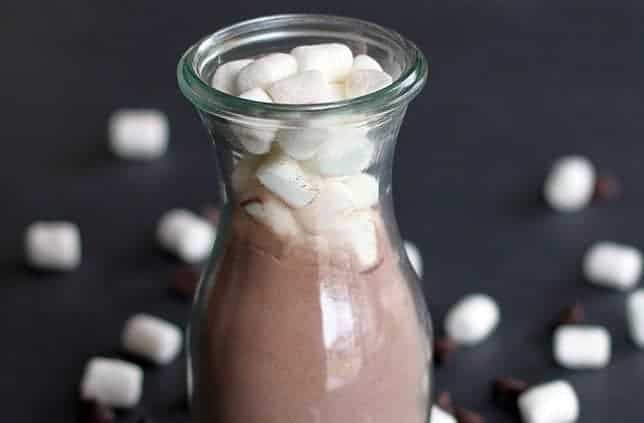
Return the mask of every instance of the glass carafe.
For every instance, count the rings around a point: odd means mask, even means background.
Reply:
[[[178,75],[181,91],[194,104],[213,142],[224,204],[219,235],[195,299],[189,339],[192,402],[194,421],[207,423],[426,423],[431,406],[431,333],[430,320],[418,280],[404,252],[393,210],[391,172],[397,135],[409,102],[418,94],[427,79],[428,65],[420,50],[397,33],[367,22],[346,18],[315,15],[279,15],[240,23],[210,35],[190,48],[179,62]],[[267,104],[238,98],[213,89],[209,82],[220,63],[276,52],[288,52],[298,45],[344,42],[355,54],[371,54],[393,78],[393,84],[365,96],[340,102],[310,105]]]

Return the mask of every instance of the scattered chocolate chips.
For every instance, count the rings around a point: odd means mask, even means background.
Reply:
[[[452,403],[451,394],[447,391],[442,391],[437,395],[436,400],[436,404],[443,410],[449,413],[449,414],[453,414],[454,412],[454,408]]]
[[[84,403],[83,408],[82,417],[81,421],[84,423],[110,423],[115,422],[115,414],[113,410],[106,406],[94,402]]]
[[[505,405],[510,407],[515,408],[519,396],[528,388],[528,384],[524,381],[513,377],[498,377],[493,384],[493,397],[495,401],[501,405]]]
[[[473,411],[462,408],[456,408],[454,414],[454,415],[459,423],[484,423],[485,419],[479,414]]]
[[[172,291],[181,297],[187,299],[192,299],[196,291],[199,281],[199,273],[197,269],[187,266],[176,271],[173,275],[170,287],[171,287]]]
[[[621,193],[621,188],[619,180],[615,176],[608,174],[604,174],[598,176],[596,180],[594,194],[594,199],[600,201],[604,201],[611,200],[615,199],[619,197]]]
[[[578,324],[583,322],[585,318],[585,311],[583,307],[579,302],[575,302],[575,303],[569,306],[562,310],[554,323],[554,329],[561,325],[565,325]]]
[[[444,336],[435,338],[434,343],[434,359],[436,363],[440,365],[444,364],[447,360],[449,355],[456,349],[456,343],[449,337]]]

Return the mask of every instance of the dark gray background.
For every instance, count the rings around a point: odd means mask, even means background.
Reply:
[[[361,1],[329,0],[315,4],[299,1],[119,2],[6,0],[0,3],[1,100],[0,105],[0,194],[0,298],[2,345],[0,352],[2,422],[73,422],[77,416],[77,388],[85,361],[93,355],[115,354],[123,321],[131,314],[145,310],[183,324],[189,306],[168,293],[169,274],[179,263],[159,251],[154,242],[155,221],[163,211],[175,206],[198,208],[215,199],[216,181],[205,133],[194,112],[175,87],[175,65],[182,51],[201,36],[242,19],[270,13],[315,11],[355,16],[395,28],[417,43],[432,59],[432,85],[412,104],[401,133],[394,174],[398,218],[403,234],[422,247],[426,261],[426,287],[435,322],[440,322],[447,307],[467,292],[485,291],[498,299],[504,316],[499,331],[483,345],[457,354],[448,366],[437,371],[437,387],[451,390],[459,404],[481,410],[491,423],[516,421],[489,404],[488,382],[497,374],[515,374],[533,382],[564,376],[577,387],[582,403],[582,422],[641,421],[644,404],[637,400],[644,386],[644,355],[629,344],[624,317],[624,295],[590,287],[579,276],[579,258],[591,241],[607,238],[642,246],[644,125],[644,53],[644,5],[638,1],[581,0],[577,1]],[[584,153],[600,167],[623,178],[624,198],[571,215],[555,215],[539,204],[537,190],[550,160],[564,153]],[[570,373],[551,363],[546,325],[555,312],[576,298],[586,303],[591,321],[608,325],[614,337],[614,360],[605,372]],[[168,156],[150,164],[130,164],[113,159],[106,150],[106,118],[115,107],[156,106],[168,112],[172,126],[172,142]],[[29,221],[58,218],[79,222],[85,247],[82,267],[72,274],[48,275],[28,271],[22,263],[22,232]],[[143,405],[157,422],[187,422],[187,414],[177,405],[185,392],[183,360],[166,368],[147,370]]]

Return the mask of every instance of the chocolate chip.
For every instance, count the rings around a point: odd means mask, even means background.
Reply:
[[[188,266],[177,270],[173,275],[170,286],[174,293],[185,299],[192,299],[198,286],[199,280],[199,273],[195,268]]]
[[[449,414],[453,414],[454,413],[454,409],[450,393],[447,391],[442,391],[437,395],[436,400],[436,404],[443,410],[449,413]]]
[[[602,201],[611,200],[615,199],[619,197],[621,193],[621,188],[619,180],[615,176],[608,174],[598,175],[598,177],[595,184],[594,197],[597,200]]]
[[[561,325],[579,324],[583,322],[585,318],[585,311],[583,307],[579,302],[575,302],[575,303],[567,307],[561,311],[559,315],[554,324],[555,328]]]
[[[454,414],[456,418],[459,423],[484,423],[485,419],[479,414],[473,411],[462,408],[456,408]]]
[[[111,423],[115,421],[115,414],[112,409],[108,407],[94,402],[84,403],[84,409],[82,413],[83,416],[81,421],[84,423]]]
[[[440,365],[444,364],[447,360],[449,355],[456,349],[456,345],[454,341],[448,337],[444,336],[435,338],[434,343],[434,359],[436,363]]]
[[[511,406],[509,407],[514,408],[519,396],[529,387],[525,381],[511,377],[498,377],[493,384],[493,396],[495,401],[502,405]]]

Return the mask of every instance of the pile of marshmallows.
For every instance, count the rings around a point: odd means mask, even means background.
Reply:
[[[369,209],[377,204],[379,195],[378,181],[366,171],[372,162],[375,152],[374,142],[367,137],[368,129],[329,121],[313,121],[300,128],[279,128],[238,123],[230,124],[234,142],[244,150],[243,158],[237,161],[232,176],[232,187],[247,214],[282,238],[294,238],[301,234],[321,235],[330,241],[349,248],[360,270],[366,270],[376,265],[380,257],[375,223]],[[366,55],[354,56],[347,45],[332,43],[296,47],[289,53],[272,53],[256,59],[235,60],[218,66],[212,78],[212,86],[220,91],[246,99],[265,103],[300,104],[325,103],[366,95],[390,84],[392,79],[376,60]]]

